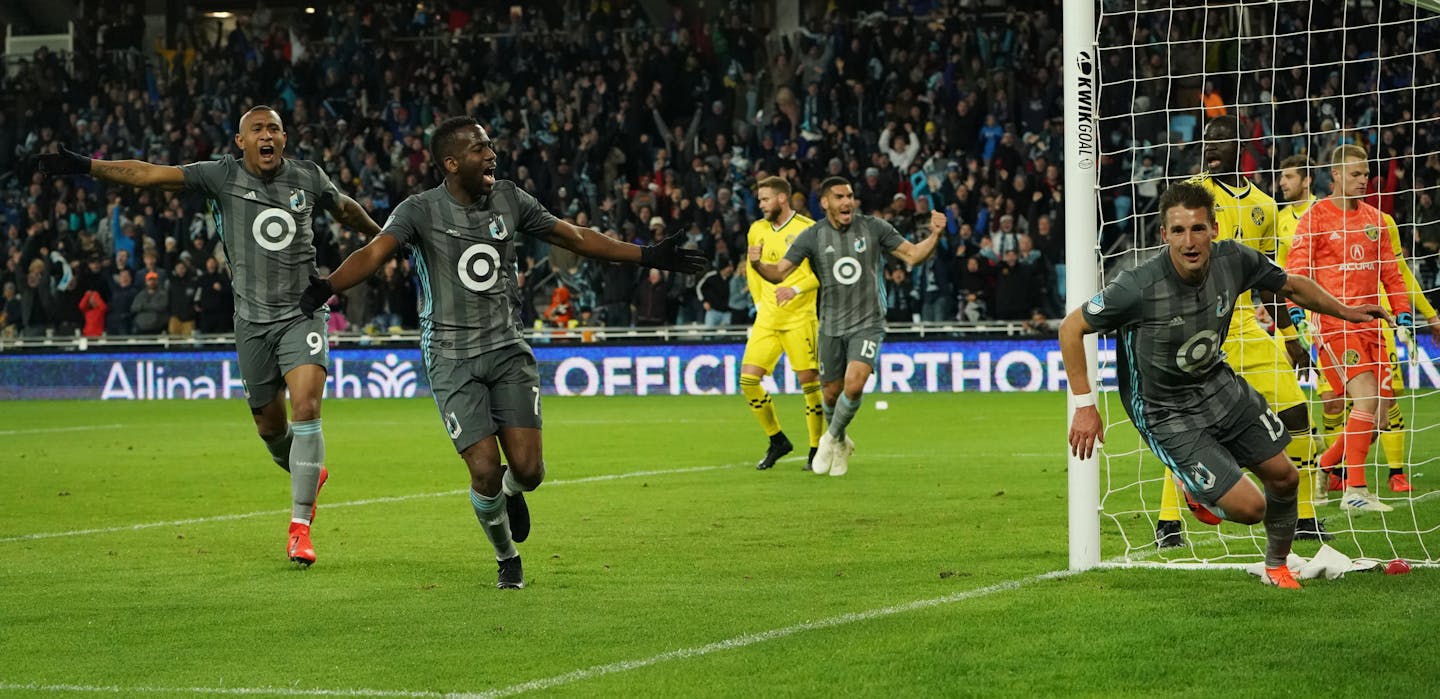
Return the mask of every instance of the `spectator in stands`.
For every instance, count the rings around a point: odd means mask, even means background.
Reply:
[[[233,291],[229,276],[220,269],[218,260],[210,255],[204,258],[205,271],[195,280],[198,287],[198,326],[201,333],[225,333],[233,330],[234,303]]]
[[[730,323],[731,317],[729,301],[730,297],[730,280],[734,273],[735,267],[728,257],[722,257],[716,263],[717,269],[711,269],[704,274],[697,285],[697,291],[704,311],[703,322],[705,326],[721,326]]]
[[[4,281],[3,286],[3,302],[0,302],[0,337],[13,338],[19,334],[21,320],[23,316],[23,305],[15,283],[11,281]]]
[[[914,322],[916,303],[914,295],[914,289],[908,274],[903,266],[895,266],[888,271],[885,282],[886,318],[887,322],[904,323]]]
[[[749,325],[756,312],[754,301],[751,297],[746,278],[748,264],[735,267],[734,273],[728,279],[729,292],[730,324],[735,325]]]
[[[39,259],[34,259],[29,262],[25,285],[20,292],[22,307],[19,324],[22,335],[29,337],[43,336],[54,332],[55,324],[56,300],[50,275],[45,262]]]
[[[105,330],[108,335],[127,335],[134,332],[132,304],[140,291],[134,283],[134,273],[127,267],[121,267],[114,277],[110,290],[109,310],[106,317]]]
[[[196,329],[196,320],[198,313],[198,299],[200,290],[195,275],[191,273],[188,263],[183,259],[177,259],[173,267],[173,272],[166,285],[168,302],[168,334],[173,337],[192,337]]]
[[[84,292],[78,305],[84,318],[81,333],[84,337],[99,337],[105,333],[105,322],[108,304],[97,290],[90,289]]]
[[[146,272],[145,277],[145,288],[137,294],[131,306],[135,333],[145,335],[157,335],[165,331],[168,323],[170,306],[168,292],[160,285],[160,275],[156,272]]]
[[[669,307],[670,285],[661,270],[651,269],[641,279],[636,287],[634,300],[635,318],[635,325],[641,327],[665,325],[669,320]]]

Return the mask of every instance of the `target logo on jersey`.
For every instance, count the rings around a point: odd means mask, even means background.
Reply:
[[[501,269],[501,259],[499,251],[493,246],[487,243],[475,243],[467,248],[460,257],[457,267],[457,274],[462,285],[469,290],[481,293],[486,292],[495,287],[500,277]]]
[[[1188,373],[1194,374],[1209,367],[1220,348],[1220,339],[1217,332],[1210,330],[1205,330],[1194,335],[1183,344],[1176,355],[1176,364],[1182,370]]]
[[[257,243],[263,248],[270,251],[279,251],[288,247],[293,240],[298,230],[298,223],[292,214],[284,209],[276,207],[266,209],[256,216],[252,223],[252,234]]]
[[[836,281],[847,286],[852,285],[859,281],[863,274],[863,268],[860,262],[854,257],[846,256],[837,259],[832,267],[832,273]]]

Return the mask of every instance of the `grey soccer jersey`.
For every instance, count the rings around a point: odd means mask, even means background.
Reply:
[[[883,270],[886,255],[905,241],[892,225],[875,217],[856,214],[849,226],[839,230],[832,226],[828,218],[823,218],[799,234],[786,253],[784,258],[797,265],[807,257],[820,282],[819,309],[819,333],[835,337],[845,336],[860,330],[884,327],[885,296]]]
[[[1165,249],[1114,280],[1083,307],[1084,319],[1099,332],[1117,330],[1117,373],[1125,410],[1142,432],[1166,433],[1200,429],[1218,424],[1223,416],[1243,403],[1247,392],[1252,391],[1224,360],[1222,349],[1237,299],[1246,291],[1255,288],[1277,291],[1285,285],[1287,274],[1263,254],[1231,240],[1212,243],[1209,275],[1196,286],[1181,280]]]
[[[510,180],[498,180],[489,196],[469,207],[459,204],[442,185],[404,199],[385,224],[383,231],[411,249],[422,288],[422,351],[453,359],[467,358],[524,341],[515,321],[515,302],[519,295],[516,266],[515,234],[547,234],[559,220]]]
[[[253,175],[230,154],[219,160],[182,165],[186,187],[206,195],[232,272],[237,316],[255,323],[273,322],[299,315],[299,298],[316,270],[312,215],[316,208],[329,208],[340,193],[316,163],[286,158],[273,178],[267,179]]]

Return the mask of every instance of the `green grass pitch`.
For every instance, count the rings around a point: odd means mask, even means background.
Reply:
[[[243,402],[9,403],[0,414],[0,697],[304,696],[331,697],[534,696],[1201,696],[1422,695],[1439,686],[1440,571],[1422,568],[1407,576],[1356,574],[1284,594],[1239,571],[1107,570],[1067,575],[1063,398],[1058,394],[887,395],[888,411],[869,396],[851,430],[858,447],[848,477],[802,474],[800,450],[769,473],[752,469],[765,441],[740,397],[548,398],[545,403],[548,481],[529,497],[535,530],[523,545],[527,590],[497,592],[493,558],[463,493],[468,481],[429,400],[332,402],[324,406],[329,481],[315,523],[318,564],[302,571],[283,558],[290,486],[256,438]],[[792,441],[805,439],[799,397],[782,395],[776,401]],[[1440,404],[1422,399],[1414,425],[1436,425]],[[1414,504],[1417,522],[1440,516],[1438,497]],[[1416,453],[1440,453],[1440,435],[1421,432]],[[1107,523],[1106,555],[1119,553],[1120,539]],[[1415,479],[1420,490],[1433,489],[1438,473]],[[1116,427],[1112,445],[1134,440]]]

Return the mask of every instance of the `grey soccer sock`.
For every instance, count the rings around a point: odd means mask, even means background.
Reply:
[[[853,401],[842,392],[838,398],[837,403],[832,416],[829,417],[829,432],[836,440],[844,440],[846,432],[846,428],[857,412],[862,402],[859,398]]]
[[[832,424],[834,413],[836,408],[835,404],[825,402],[822,397],[822,405],[827,425]]]
[[[287,425],[286,431],[281,435],[272,439],[264,440],[274,462],[288,473],[290,469],[289,458],[294,434],[291,428]]]
[[[317,419],[292,423],[293,443],[289,453],[289,468],[292,484],[292,518],[309,524],[314,510],[321,469],[324,462],[325,450],[321,426],[321,419]]]
[[[1291,549],[1297,521],[1297,492],[1293,489],[1283,495],[1275,493],[1267,487],[1265,491],[1266,503],[1266,512],[1263,520],[1267,538],[1265,561],[1266,567],[1278,567],[1285,564]]]
[[[486,496],[471,488],[470,499],[478,521],[495,550],[497,560],[505,560],[518,555],[511,537],[509,521],[505,506],[505,496],[502,492],[492,496]]]

